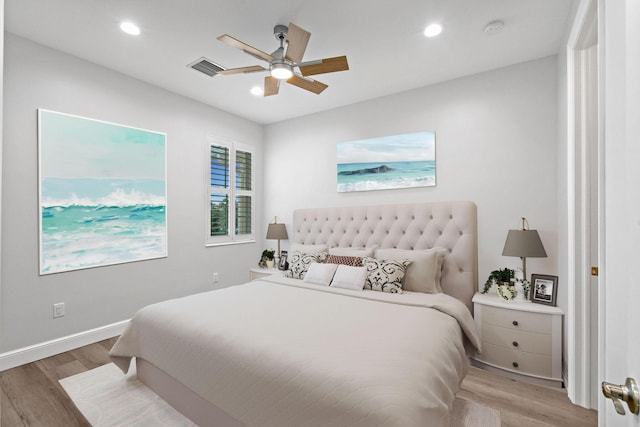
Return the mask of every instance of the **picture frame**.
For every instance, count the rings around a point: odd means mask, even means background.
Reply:
[[[287,270],[288,268],[288,261],[287,263],[288,252],[284,250],[280,252],[281,253],[279,262],[278,267],[279,270]]]
[[[558,276],[536,274],[532,274],[531,278],[530,295],[530,300],[535,303],[556,306]]]

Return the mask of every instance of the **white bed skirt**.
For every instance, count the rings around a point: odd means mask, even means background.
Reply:
[[[138,379],[162,398],[173,407],[195,423],[202,427],[244,427],[244,424],[235,419],[229,415],[212,403],[207,401],[151,363],[141,358],[136,358],[136,366]]]

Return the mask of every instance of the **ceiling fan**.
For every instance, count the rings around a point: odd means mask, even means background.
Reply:
[[[225,75],[269,71],[270,75],[265,77],[264,88],[264,97],[278,94],[281,81],[285,81],[290,84],[314,93],[319,94],[329,86],[307,76],[347,70],[349,69],[346,56],[342,56],[302,62],[302,58],[306,49],[311,33],[290,22],[288,27],[284,25],[275,25],[274,30],[274,37],[279,41],[280,45],[273,53],[269,54],[245,43],[227,34],[220,35],[217,40],[239,49],[258,59],[265,61],[269,64],[268,69],[260,65],[220,70],[218,74]]]

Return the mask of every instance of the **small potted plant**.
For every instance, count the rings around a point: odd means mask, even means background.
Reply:
[[[274,268],[275,264],[275,250],[267,249],[265,249],[262,253],[261,258],[258,265],[262,268],[270,268],[270,269]]]
[[[503,269],[495,270],[491,272],[484,286],[482,293],[487,293],[493,284],[496,284],[498,295],[505,300],[514,300],[517,294],[513,280],[514,276],[514,269],[505,268]]]

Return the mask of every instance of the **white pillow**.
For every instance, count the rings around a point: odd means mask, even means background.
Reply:
[[[442,265],[447,254],[448,250],[444,248],[431,248],[433,249],[421,250],[387,249],[377,249],[374,256],[378,259],[402,261],[403,260],[409,260],[413,262],[408,266],[402,282],[404,290],[425,293],[443,293],[440,282]]]
[[[367,271],[365,267],[357,267],[339,264],[331,282],[331,286],[337,288],[341,288],[355,290],[362,290],[366,281]]]
[[[317,244],[319,245],[312,244],[305,244],[293,243],[290,248],[290,252],[298,251],[298,252],[306,254],[315,254],[323,252],[328,252],[329,248],[328,244]]]
[[[335,273],[339,265],[336,264],[312,263],[304,276],[303,281],[309,283],[320,285],[329,286]]]
[[[329,249],[329,255],[342,256],[351,256],[358,257],[373,256],[374,248],[364,248],[342,247],[333,247]]]

